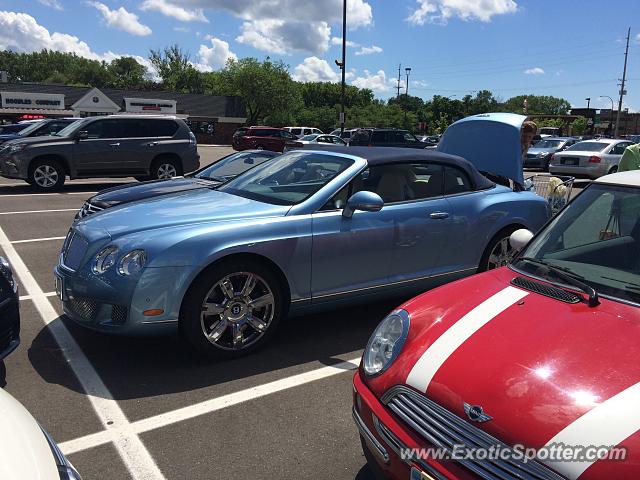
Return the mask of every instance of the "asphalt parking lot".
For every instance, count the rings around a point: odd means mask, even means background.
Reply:
[[[5,360],[4,387],[17,398],[52,435],[85,479],[229,479],[262,478],[372,479],[361,451],[358,436],[351,419],[351,377],[371,330],[401,300],[284,321],[274,340],[257,353],[235,361],[212,361],[196,356],[177,338],[134,339],[108,336],[83,330],[61,316],[61,306],[54,294],[53,269],[64,238],[78,208],[92,194],[111,185],[135,180],[81,180],[68,182],[61,193],[41,194],[19,181],[0,179],[0,253],[12,263],[21,287],[22,342],[18,350]],[[202,164],[210,163],[232,151],[225,147],[201,147]],[[0,382],[4,372],[0,363]]]
[[[134,180],[80,180],[68,182],[60,193],[42,195],[20,181],[0,179],[0,253],[11,261],[20,283],[22,327],[22,344],[4,363],[6,389],[17,398],[52,435],[85,479],[229,479],[264,478],[371,479],[360,449],[359,440],[351,419],[351,377],[371,330],[397,302],[285,321],[274,340],[258,353],[235,361],[211,361],[196,356],[177,338],[135,339],[107,336],[83,330],[62,317],[60,303],[54,295],[52,270],[67,231],[78,208],[92,193],[111,185]],[[213,162],[231,151],[228,147],[202,147],[202,164]],[[0,382],[4,373],[0,363]]]

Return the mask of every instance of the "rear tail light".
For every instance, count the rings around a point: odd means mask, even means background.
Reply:
[[[592,156],[590,157],[589,158],[589,163],[599,163],[601,162],[601,158],[597,156]]]

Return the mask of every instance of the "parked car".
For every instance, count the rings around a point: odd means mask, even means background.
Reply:
[[[291,133],[298,138],[308,135],[315,134],[321,134],[323,133],[320,129],[311,127],[284,127],[284,129]]]
[[[633,142],[634,144],[636,143],[640,143],[640,135],[625,135],[621,138],[623,138],[626,140]]]
[[[415,148],[422,149],[428,146],[416,138],[413,134],[406,130],[375,128],[369,129],[360,129],[351,138],[349,144],[353,146],[395,147]]]
[[[421,142],[425,143],[429,146],[436,146],[438,143],[440,139],[441,135],[422,135],[417,137]]]
[[[467,160],[428,149],[329,147],[291,151],[258,166],[215,189],[201,189],[138,201],[82,218],[73,225],[65,241],[54,276],[65,314],[82,326],[104,332],[137,335],[182,333],[196,350],[227,357],[243,355],[268,341],[284,316],[419,291],[483,270],[507,263],[510,254],[506,239],[516,229],[524,227],[536,231],[550,216],[547,201],[531,192],[517,192],[489,181]],[[509,158],[490,158],[503,175],[514,171]],[[519,150],[519,133],[515,138],[514,149]]]
[[[557,136],[561,136],[563,132],[561,127],[542,127],[538,130],[538,134],[543,138],[553,137]]]
[[[309,145],[320,144],[325,145],[346,146],[348,143],[338,136],[334,135],[324,134],[313,134],[311,135],[307,135],[299,139],[299,143],[305,145]]]
[[[29,126],[29,124],[17,123],[19,124],[10,124],[0,125],[0,135],[4,135],[17,133],[23,130]]]
[[[139,179],[165,179],[191,172],[199,167],[199,157],[195,137],[183,120],[173,117],[138,115],[116,115],[101,117],[90,117],[72,123],[53,136],[28,138],[6,142],[0,149],[0,175],[7,178],[23,179],[40,190],[55,190],[61,188],[67,178],[123,177],[134,176]]]
[[[285,148],[298,147],[302,144],[297,143],[297,137],[288,131],[283,129],[270,127],[249,127],[244,133],[233,138],[233,148],[238,151],[250,149],[269,150],[279,152],[283,152]]]
[[[177,177],[167,180],[159,180],[115,186],[101,191],[86,201],[76,215],[75,220],[105,209],[140,200],[184,191],[214,188],[244,172],[278,155],[278,153],[265,150],[248,150],[229,155],[212,164],[184,177]]]
[[[636,410],[640,371],[634,362],[640,352],[637,335],[640,312],[640,171],[606,175],[585,188],[556,218],[536,234],[521,230],[513,233],[511,243],[522,252],[506,267],[455,282],[405,302],[381,322],[368,342],[359,371],[354,376],[353,415],[359,429],[365,454],[373,469],[391,479],[426,478],[632,479],[640,472],[640,423],[628,412]],[[399,458],[403,450],[432,448],[442,448],[444,453],[457,449],[457,459],[442,462],[434,458]],[[612,462],[601,458],[614,447],[626,449],[626,456]],[[604,446],[598,455],[587,456],[584,449]],[[514,450],[536,449],[526,458]],[[554,458],[549,456],[553,446],[561,446]]]
[[[69,461],[65,457],[51,437],[19,402],[4,390],[0,388],[0,410],[2,414],[2,422],[0,422],[0,479],[81,480],[81,476]]]
[[[78,118],[62,118],[58,119],[50,119],[42,120],[26,125],[26,127],[14,133],[4,133],[0,134],[0,144],[11,140],[41,136],[49,136],[55,134],[72,123],[79,120]]]
[[[577,142],[577,140],[571,137],[549,137],[536,142],[533,146],[529,148],[524,159],[524,168],[540,168],[546,171],[548,171],[551,158],[554,153],[561,152]]]
[[[359,130],[360,129],[355,128],[353,129],[345,129],[342,133],[340,129],[336,129],[329,133],[332,135],[338,136],[344,140],[349,144],[350,140],[355,133],[355,132]]]
[[[6,357],[17,348],[20,342],[20,320],[18,290],[17,283],[13,276],[12,268],[4,257],[0,256],[0,361]]]
[[[626,147],[634,143],[626,140],[600,138],[602,139],[579,142],[573,145],[562,152],[553,155],[549,167],[549,172],[553,174],[571,175],[577,177],[584,177],[595,179],[604,175],[617,172],[619,162]]]

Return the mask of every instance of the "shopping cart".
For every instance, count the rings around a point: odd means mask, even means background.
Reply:
[[[525,189],[533,191],[547,200],[551,208],[552,216],[556,214],[564,207],[571,197],[571,193],[575,178],[570,176],[546,175],[534,175],[525,180]]]

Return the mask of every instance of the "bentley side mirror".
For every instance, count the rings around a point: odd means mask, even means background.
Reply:
[[[384,205],[383,199],[376,193],[368,191],[360,191],[353,194],[347,201],[347,203],[343,210],[342,214],[344,218],[351,218],[356,210],[371,212],[376,212],[382,209]]]
[[[521,251],[530,241],[533,238],[534,234],[527,229],[518,229],[511,234],[509,238],[509,242],[512,248],[517,252]]]
[[[79,132],[78,131],[77,137],[76,135],[77,140],[81,140],[88,139],[89,137],[88,131],[84,130]]]

